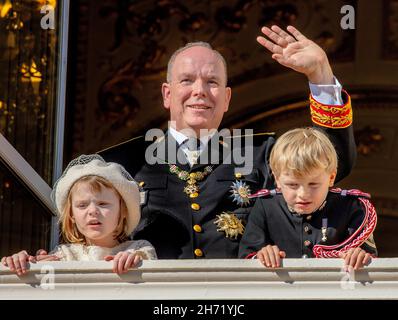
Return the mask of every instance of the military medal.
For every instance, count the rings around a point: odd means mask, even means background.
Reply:
[[[249,197],[251,193],[250,187],[244,182],[239,180],[240,181],[233,182],[231,189],[233,190],[229,191],[233,194],[229,196],[233,198],[233,200],[232,201],[237,203],[237,204],[241,206],[245,206],[249,205],[250,201]]]
[[[197,185],[189,184],[188,185],[184,187],[184,192],[188,195],[190,196],[191,194],[198,193],[199,191],[199,189]]]
[[[236,239],[237,239],[238,235],[243,235],[244,230],[245,228],[242,223],[240,219],[237,218],[235,214],[226,212],[224,212],[221,214],[216,216],[218,219],[213,223],[217,225],[217,231],[224,231],[225,233],[227,238]]]
[[[198,171],[189,173],[189,172],[182,170],[175,165],[169,165],[169,170],[172,174],[176,174],[179,179],[184,181],[188,184],[184,187],[184,191],[187,195],[191,197],[194,195],[198,196],[199,192],[199,187],[197,183],[202,180],[213,171],[212,166],[206,166],[203,171],[204,172]]]
[[[327,240],[327,218],[323,218],[322,221],[322,229],[321,227],[322,239],[320,239],[324,242],[328,241]]]

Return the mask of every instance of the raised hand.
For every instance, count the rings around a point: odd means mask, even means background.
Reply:
[[[316,84],[334,84],[333,73],[326,54],[323,49],[314,42],[308,39],[295,28],[292,26],[287,26],[287,32],[275,25],[270,28],[264,26],[261,30],[266,37],[261,36],[257,37],[257,41],[271,52],[272,52],[272,58],[282,65],[301,73],[305,74],[310,82]]]

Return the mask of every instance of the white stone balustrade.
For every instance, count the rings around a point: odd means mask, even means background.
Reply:
[[[376,258],[363,269],[350,274],[343,271],[343,259],[284,259],[282,268],[273,270],[265,268],[255,260],[222,259],[196,260],[170,260],[144,261],[140,267],[120,276],[112,272],[112,262],[43,262],[30,265],[30,270],[26,275],[18,276],[0,265],[0,299],[132,299],[163,300],[196,299],[200,300],[213,299],[248,300],[261,299],[309,299],[314,300],[321,299],[398,299],[398,258]]]

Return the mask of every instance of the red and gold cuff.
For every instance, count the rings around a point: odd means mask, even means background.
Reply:
[[[351,103],[351,99],[347,92],[343,90],[343,101],[346,102],[342,105],[326,105],[321,103],[317,101],[310,95],[310,104],[311,118],[314,123],[320,126],[331,128],[344,128],[348,127],[352,124],[353,118]]]

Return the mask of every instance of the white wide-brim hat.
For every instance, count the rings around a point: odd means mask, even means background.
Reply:
[[[56,182],[52,191],[51,197],[57,209],[57,214],[61,217],[62,213],[67,201],[70,190],[76,181],[86,176],[99,176],[110,182],[126,203],[128,213],[127,220],[126,234],[128,235],[135,229],[139,222],[140,218],[140,199],[139,190],[136,182],[126,170],[119,164],[111,162],[106,162],[100,155],[94,154],[92,155],[82,155],[71,161],[60,178]]]

